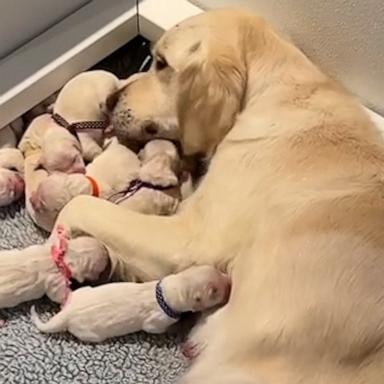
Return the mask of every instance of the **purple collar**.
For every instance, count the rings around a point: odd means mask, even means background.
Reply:
[[[116,197],[116,200],[114,200],[114,204],[118,204],[134,195],[138,191],[143,188],[147,188],[159,191],[163,191],[172,188],[176,187],[176,185],[170,185],[164,186],[152,184],[153,183],[143,181],[139,179],[133,179],[129,184],[127,188],[123,191],[119,192],[114,195],[113,195],[108,199],[110,200]]]

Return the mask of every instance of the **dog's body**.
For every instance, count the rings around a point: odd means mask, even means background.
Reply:
[[[31,154],[39,153],[40,157],[40,164],[49,174],[56,171],[70,173],[85,172],[85,166],[82,157],[82,150],[79,142],[76,137],[71,134],[67,129],[59,126],[52,118],[51,114],[44,114],[35,118],[28,127],[21,140],[18,147],[27,159]]]
[[[61,311],[46,323],[41,322],[32,306],[32,320],[41,332],[59,332],[67,330],[83,341],[94,342],[101,342],[109,338],[123,335],[143,330],[149,333],[163,333],[171,325],[177,322],[181,313],[191,311],[200,311],[223,303],[228,296],[229,286],[228,278],[220,272],[211,267],[203,266],[199,267],[193,267],[176,275],[166,276],[157,288],[157,282],[137,283],[115,283],[103,285],[95,288],[85,287],[72,292],[67,303]],[[158,302],[164,300],[165,309],[173,311],[167,314]],[[156,296],[160,293],[160,297]]]
[[[9,205],[19,199],[22,195],[24,191],[24,181],[23,177],[24,171],[24,159],[20,151],[15,148],[1,148],[0,151],[0,207]]]
[[[64,128],[58,127],[49,114],[44,114],[35,118],[30,124],[24,134],[18,146],[25,158],[24,163],[25,193],[25,199],[26,209],[35,223],[40,227],[48,231],[52,229],[57,213],[51,214],[38,212],[33,207],[31,203],[31,198],[36,192],[38,187],[49,175],[49,171],[53,171],[59,169],[69,171],[67,172],[82,171],[85,167],[81,155],[79,144],[75,138],[68,132]]]
[[[58,114],[64,118],[69,124],[90,121],[104,121],[108,120],[108,111],[106,105],[107,97],[119,90],[120,82],[112,73],[101,70],[94,70],[81,73],[69,81],[62,89],[58,95],[54,105],[54,113]],[[78,131],[78,136],[82,147],[84,159],[88,162],[90,162],[102,153],[103,135],[103,130],[98,130],[92,129],[84,131]]]
[[[6,308],[15,306],[23,302],[40,298],[45,294],[53,301],[60,303],[64,300],[67,287],[62,274],[52,259],[51,254],[51,250],[49,245],[35,245],[24,250],[4,251],[0,252],[0,308]],[[104,248],[94,239],[87,237],[82,237],[68,242],[68,252],[65,257],[75,279],[81,282],[86,278],[95,281],[107,266],[108,257]]]
[[[65,225],[75,234],[86,232],[107,246],[116,265],[115,272],[122,277],[135,276],[143,280],[156,279],[194,264],[211,264],[230,272],[233,283],[230,301],[216,317],[204,350],[181,383],[235,384],[256,383],[281,384],[382,384],[384,375],[384,278],[384,203],[383,198],[384,148],[381,136],[357,101],[339,85],[323,74],[292,44],[282,39],[265,23],[255,16],[235,10],[216,10],[187,20],[167,32],[154,49],[154,69],[121,92],[113,116],[117,134],[132,138],[140,134],[143,122],[151,116],[177,117],[180,127],[173,133],[180,138],[185,154],[203,153],[211,158],[209,169],[195,193],[189,197],[178,214],[168,217],[146,216],[124,210],[106,201],[89,197],[78,197],[65,207],[57,222]],[[135,98],[145,94],[154,101],[139,111],[135,105]],[[162,137],[164,129],[159,124],[151,133]],[[127,119],[123,112],[127,109],[134,119]]]

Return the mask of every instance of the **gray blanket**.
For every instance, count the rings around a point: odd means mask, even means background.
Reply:
[[[38,332],[31,323],[29,317],[30,302],[9,310],[0,310],[0,319],[6,320],[6,325],[0,328],[0,384],[17,384],[131,384],[174,383],[176,379],[185,368],[185,362],[180,353],[179,348],[184,333],[181,329],[179,332],[162,336],[153,336],[142,334],[136,334],[114,339],[105,343],[94,345],[81,343],[67,334],[45,335]],[[45,234],[36,229],[20,203],[5,209],[0,209],[0,249],[22,248],[28,245],[44,242]],[[43,299],[34,303],[44,319],[59,308]]]

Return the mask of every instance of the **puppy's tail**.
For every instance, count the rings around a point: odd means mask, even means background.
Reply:
[[[65,330],[65,320],[63,314],[63,312],[60,312],[54,316],[49,320],[47,322],[43,322],[39,317],[37,313],[34,304],[31,308],[31,319],[34,324],[41,332],[48,333],[52,333],[59,332]]]

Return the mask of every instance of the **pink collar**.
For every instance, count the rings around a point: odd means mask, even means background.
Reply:
[[[65,280],[66,289],[63,303],[61,304],[64,305],[68,298],[70,291],[70,287],[71,283],[72,273],[65,261],[64,258],[67,253],[68,247],[68,238],[63,227],[59,225],[56,229],[57,233],[57,239],[55,243],[51,247],[51,256],[55,264],[63,276]]]

